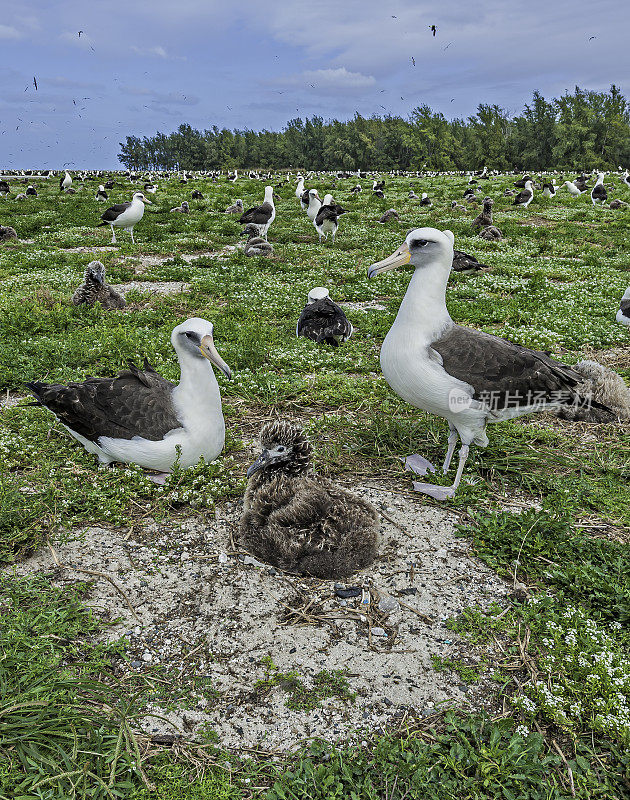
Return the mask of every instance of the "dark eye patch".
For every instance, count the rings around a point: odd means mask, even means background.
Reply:
[[[429,242],[429,240],[423,239],[417,239],[412,241],[412,247],[422,247],[426,246]]]

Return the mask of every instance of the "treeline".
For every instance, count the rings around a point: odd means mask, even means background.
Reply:
[[[617,87],[613,84],[608,92],[587,91],[576,87],[573,93],[548,101],[537,92],[519,115],[513,116],[497,105],[479,105],[476,114],[466,119],[449,120],[426,105],[415,108],[407,119],[395,116],[365,118],[358,114],[346,122],[319,117],[291,119],[282,132],[220,129],[215,125],[201,132],[184,123],[172,134],[158,133],[152,137],[127,136],[118,158],[129,169],[161,169],[212,170],[241,168],[325,170],[392,170],[466,170],[483,168],[506,170],[542,170],[550,168],[590,169],[595,168],[613,169],[630,166],[630,105]]]

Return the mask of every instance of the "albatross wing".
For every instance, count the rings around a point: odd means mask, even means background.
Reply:
[[[141,370],[133,364],[114,378],[90,378],[81,383],[75,382],[64,385],[35,382],[26,384],[31,390],[40,404],[52,411],[65,426],[90,441],[97,444],[101,436],[128,440],[137,436],[153,441],[160,441],[171,431],[182,427],[173,407],[171,397],[175,385],[159,375],[145,362],[145,369]]]

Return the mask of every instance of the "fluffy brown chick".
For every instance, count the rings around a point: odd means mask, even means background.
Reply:
[[[322,578],[339,578],[346,577],[370,564],[377,554],[379,539],[378,513],[369,503],[311,471],[312,447],[302,428],[289,421],[278,420],[263,426],[260,436],[263,451],[248,471],[249,479],[244,498],[244,511],[240,525],[239,543],[258,558],[284,570]]]
[[[489,197],[485,197],[483,200],[483,211],[473,220],[472,225],[473,228],[484,228],[493,225],[492,212],[492,208],[494,201]]]

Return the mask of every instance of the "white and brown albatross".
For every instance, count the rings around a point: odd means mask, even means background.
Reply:
[[[486,425],[538,411],[559,409],[579,405],[581,400],[575,389],[583,378],[576,371],[541,352],[535,351],[490,334],[457,325],[450,317],[445,302],[445,292],[453,258],[454,233],[433,228],[419,228],[410,232],[402,246],[392,255],[368,268],[368,278],[406,264],[411,264],[415,270],[395,320],[382,345],[380,359],[383,373],[390,387],[402,398],[414,406],[448,420],[450,432],[443,472],[447,472],[459,437],[462,443],[454,484],[448,488],[414,481],[414,488],[439,500],[453,496],[460,482],[471,444],[487,447]],[[420,475],[436,469],[421,456],[411,456],[405,465]]]
[[[131,235],[131,241],[135,244],[133,233],[133,228],[143,217],[145,203],[152,204],[140,191],[133,194],[132,200],[120,204],[116,204],[108,208],[101,216],[102,222],[96,227],[110,225],[112,232],[112,244],[116,244],[115,229],[117,227],[129,231]]]
[[[264,202],[259,206],[253,207],[244,212],[239,219],[239,222],[245,224],[254,224],[258,229],[260,235],[267,239],[267,231],[274,220],[276,215],[276,211],[273,199],[273,187],[268,185],[265,189]]]
[[[213,324],[201,318],[190,318],[173,329],[171,342],[177,354],[181,371],[180,382],[176,385],[156,373],[146,360],[142,370],[133,364],[114,378],[89,378],[83,382],[75,382],[65,385],[31,382],[26,384],[36,398],[36,405],[42,405],[52,412],[73,437],[104,464],[115,462],[135,463],[145,468],[166,472],[171,471],[179,455],[179,464],[183,469],[195,465],[203,456],[208,462],[216,459],[224,447],[225,429],[218,383],[210,363],[214,364],[230,379],[231,371],[216,350],[213,338]]]
[[[319,344],[326,344],[336,347],[350,338],[354,329],[341,307],[331,300],[327,287],[315,287],[309,291],[306,305],[298,320],[296,328],[296,336],[309,338]]]

